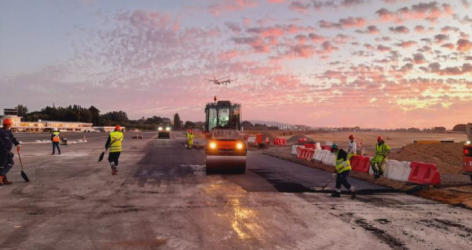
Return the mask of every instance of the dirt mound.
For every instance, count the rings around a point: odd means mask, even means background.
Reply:
[[[314,142],[315,140],[311,138],[307,137],[304,135],[295,135],[291,137],[287,140],[288,145],[289,144],[299,143],[298,142],[298,140],[301,138],[307,138],[308,141],[312,141]]]
[[[401,161],[412,161],[436,164],[440,173],[443,174],[459,174],[462,169],[462,153],[463,143],[444,143],[442,144],[424,144],[426,145],[411,144],[406,146],[401,149],[396,153],[391,153],[389,157],[391,159]]]

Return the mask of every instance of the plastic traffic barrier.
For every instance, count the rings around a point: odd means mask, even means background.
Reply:
[[[411,162],[410,167],[411,167],[411,171],[408,180],[409,182],[418,184],[439,185],[441,184],[441,179],[440,174],[435,164],[431,164],[418,162]]]
[[[321,161],[322,159],[323,154],[323,150],[315,150],[315,152],[313,158],[313,159],[317,161]]]
[[[311,161],[312,157],[313,158],[315,151],[315,149],[307,149],[308,153],[307,158],[305,158],[309,161]]]
[[[299,143],[307,142],[308,140],[308,138],[299,138],[298,140],[298,144]]]
[[[411,171],[411,166],[410,168],[411,163],[409,162],[404,161],[402,162],[394,160],[387,160],[386,163],[388,171],[383,175],[390,179],[404,182],[408,182]]]
[[[282,145],[280,146],[286,145],[286,140],[284,139],[279,138],[275,138],[273,142],[274,145]]]
[[[256,143],[259,144],[263,143],[263,135],[261,134],[257,134],[256,137]]]
[[[331,146],[329,145],[323,145],[321,146],[322,150],[332,151],[331,150]]]
[[[350,160],[352,170],[356,172],[358,172],[369,173],[370,165],[370,159],[369,157],[359,156],[352,156]]]
[[[301,159],[302,157],[303,152],[304,154],[304,148],[305,150],[304,146],[297,146],[297,158]]]
[[[306,146],[304,147],[307,148],[315,149],[316,145],[314,144],[305,144],[302,146]]]

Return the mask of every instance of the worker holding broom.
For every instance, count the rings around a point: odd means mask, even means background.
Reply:
[[[118,124],[115,128],[114,132],[110,133],[105,146],[106,149],[109,149],[109,155],[108,160],[110,164],[112,171],[112,175],[117,175],[118,173],[119,158],[122,151],[122,144],[124,136],[119,125]]]
[[[18,153],[21,147],[21,146],[10,130],[12,125],[12,120],[8,118],[3,120],[3,128],[0,129],[0,185],[9,185],[13,183],[7,179],[7,174],[11,169],[14,164],[13,158],[14,154],[10,152],[14,144],[17,148]]]
[[[377,140],[378,142],[376,145],[376,152],[375,156],[371,159],[371,167],[374,173],[375,180],[376,179],[381,178],[379,177],[383,175],[383,166],[391,149],[388,145],[386,145],[382,137],[380,135]]]
[[[343,186],[347,189],[351,191],[351,197],[353,200],[356,196],[356,191],[355,187],[350,184],[348,179],[351,168],[349,157],[347,152],[339,148],[337,144],[333,144],[331,148],[331,152],[335,154],[335,170],[333,175],[336,175],[336,179],[335,192],[330,196],[337,198],[341,197],[341,187]]]

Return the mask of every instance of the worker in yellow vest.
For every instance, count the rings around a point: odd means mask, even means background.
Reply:
[[[118,173],[119,158],[122,151],[122,144],[124,137],[120,126],[118,124],[115,128],[114,132],[110,133],[110,136],[109,136],[105,146],[106,149],[109,149],[109,155],[108,160],[110,164],[112,171],[112,175],[117,175]]]
[[[194,139],[193,131],[190,129],[189,128],[187,133],[188,145],[188,149],[192,149],[193,143],[193,137]]]
[[[335,168],[334,175],[336,175],[336,179],[335,192],[330,196],[338,198],[341,197],[341,187],[343,186],[347,189],[351,191],[351,197],[353,200],[356,196],[356,191],[355,187],[350,184],[348,179],[351,168],[350,162],[349,158],[348,153],[342,149],[339,149],[338,144],[333,144],[331,148],[331,152],[335,153]]]
[[[55,150],[57,147],[58,153],[58,155],[61,155],[61,152],[59,144],[61,140],[61,135],[57,128],[54,128],[53,132],[51,136],[52,145],[53,149],[52,155],[55,155]]]
[[[382,176],[384,172],[383,170],[383,166],[391,150],[391,148],[386,144],[381,136],[380,135],[377,139],[378,143],[376,145],[375,155],[371,160],[371,167],[374,173],[374,175],[375,179],[381,178],[379,177]]]

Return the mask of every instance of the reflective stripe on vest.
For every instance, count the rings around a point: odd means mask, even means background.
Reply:
[[[124,137],[122,132],[118,131],[113,131],[115,132],[110,133],[110,142],[111,140],[110,148],[110,152],[121,152],[122,150],[122,145],[123,137]]]
[[[348,160],[344,161],[341,157],[341,159],[338,159],[338,152],[336,154],[336,164],[335,168],[337,173],[341,173],[346,171],[351,170],[351,168],[350,161]]]
[[[376,144],[376,155],[381,156],[383,156],[389,153],[389,151],[386,144],[381,144],[383,145]]]
[[[52,141],[55,142],[60,142],[60,132],[56,132],[58,131],[54,132],[53,133],[53,137]]]

